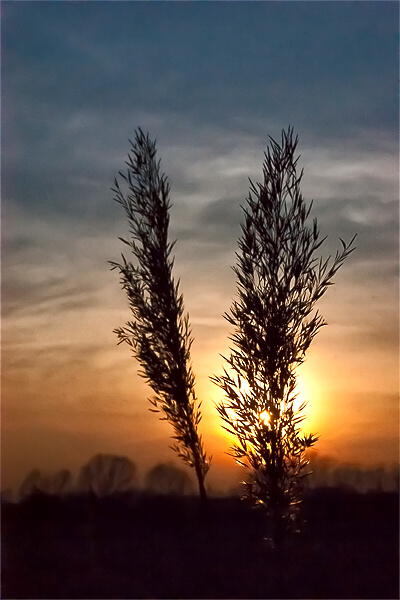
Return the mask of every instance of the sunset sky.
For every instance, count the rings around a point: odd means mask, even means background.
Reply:
[[[291,123],[299,137],[300,166],[305,169],[302,190],[328,239],[321,252],[326,256],[340,247],[339,236],[348,239],[357,232],[357,247],[318,306],[329,325],[319,332],[299,373],[300,396],[309,401],[305,429],[320,433],[319,454],[363,465],[392,464],[398,461],[398,15],[398,2],[4,2],[2,13],[2,489],[18,485],[29,469],[76,469],[97,452],[127,455],[144,470],[157,461],[176,461],[169,447],[170,426],[148,411],[150,391],[136,373],[138,367],[127,346],[118,346],[113,330],[131,317],[116,272],[111,272],[107,261],[118,260],[123,247],[117,238],[127,234],[127,222],[110,189],[125,160],[136,128],[140,126],[156,139],[162,166],[171,183],[171,239],[177,238],[175,274],[180,280],[195,339],[192,354],[198,396],[203,402],[202,432],[206,449],[215,456],[208,480],[217,489],[227,477],[234,461],[225,454],[231,442],[221,428],[214,404],[222,395],[208,377],[221,371],[231,329],[222,316],[235,294],[234,265],[243,204],[248,192],[248,178],[260,180],[268,134],[275,138]]]

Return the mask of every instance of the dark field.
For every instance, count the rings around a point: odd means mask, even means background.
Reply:
[[[398,565],[398,494],[377,492],[364,494],[331,488],[308,491],[304,505],[304,515],[307,521],[302,535],[288,538],[280,551],[272,551],[263,540],[265,526],[261,513],[235,498],[212,498],[206,516],[200,514],[197,498],[124,494],[99,500],[85,496],[56,497],[37,495],[20,504],[2,504],[2,598],[122,598],[399,598]]]

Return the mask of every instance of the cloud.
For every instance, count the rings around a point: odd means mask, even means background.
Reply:
[[[322,357],[314,373],[324,372],[329,385],[343,386],[362,377],[364,387],[372,386],[378,395],[392,385],[398,348],[395,332],[397,323],[398,223],[397,6],[393,3],[265,3],[100,3],[5,4],[3,13],[2,130],[2,230],[3,404],[27,410],[27,429],[33,409],[44,414],[54,404],[63,415],[69,407],[84,404],[105,417],[101,433],[91,431],[94,446],[107,432],[107,410],[139,411],[137,406],[149,393],[127,348],[117,347],[113,330],[131,317],[116,273],[110,273],[107,261],[117,260],[124,249],[116,237],[128,234],[125,215],[112,199],[113,179],[123,167],[137,125],[156,138],[163,169],[171,181],[171,239],[177,238],[174,277],[179,278],[195,336],[193,356],[201,390],[209,397],[208,376],[220,368],[219,352],[226,352],[229,328],[222,317],[235,293],[234,265],[243,206],[249,189],[248,177],[259,182],[268,134],[279,139],[282,127],[293,124],[299,135],[300,166],[306,168],[302,188],[306,200],[315,199],[313,213],[328,236],[325,253],[336,252],[339,236],[348,239],[357,232],[357,248],[320,305],[322,313],[332,325],[318,342],[317,355]],[[71,418],[71,427],[87,428],[91,418],[81,421]],[[343,368],[343,380],[331,381],[333,368]],[[23,454],[24,442],[18,439],[19,451]],[[57,436],[64,424],[57,420]],[[18,430],[18,417],[10,429]]]
[[[179,113],[198,125],[205,123],[229,126],[240,118],[292,122],[302,129],[340,137],[372,124],[390,131],[397,119],[397,6],[388,4],[379,8],[373,3],[361,5],[286,5],[269,3],[226,5],[176,5],[125,3],[101,6],[70,4],[41,7],[6,7],[4,18],[3,101],[6,117],[18,114],[21,118],[14,122],[13,139],[39,141],[46,130],[62,120],[69,121],[79,110],[101,112],[104,117],[98,134],[108,124],[150,109],[167,117]],[[4,128],[5,140],[9,138],[6,119]]]
[[[236,241],[240,234],[241,208],[248,193],[248,175],[255,181],[261,180],[264,139],[247,133],[222,128],[212,133],[207,125],[197,130],[183,119],[175,139],[168,135],[165,123],[158,123],[161,131],[159,150],[163,168],[171,180],[172,190],[171,239],[177,238],[175,275],[181,278],[190,311],[199,323],[203,318],[212,323],[229,305],[227,290],[234,292],[234,276],[229,267],[235,262]],[[56,196],[52,211],[40,210],[40,200],[27,207],[18,195],[5,200],[5,217],[9,225],[4,235],[4,263],[9,266],[5,274],[4,312],[27,307],[34,314],[41,310],[59,312],[60,316],[71,308],[94,309],[101,306],[110,295],[115,276],[108,274],[107,260],[118,259],[118,253],[124,250],[116,239],[118,235],[125,235],[127,226],[124,214],[113,201],[109,187],[117,170],[123,167],[123,159],[118,166],[114,157],[110,161],[116,169],[105,182],[104,166],[107,162],[106,143],[103,152],[93,158],[92,170],[98,174],[90,180],[94,186],[86,197],[84,215],[68,185],[68,178],[76,167],[80,175],[80,157],[70,148],[65,186],[61,186],[67,199],[61,209]],[[368,296],[375,288],[391,290],[397,276],[398,208],[396,198],[397,174],[394,149],[387,138],[377,136],[379,144],[368,153],[360,139],[358,148],[355,139],[344,152],[342,144],[330,144],[326,147],[299,144],[300,164],[305,170],[302,188],[306,199],[315,198],[313,214],[318,217],[322,231],[329,234],[325,253],[337,250],[339,236],[349,239],[357,231],[357,248],[343,274],[347,283],[357,286],[357,295]],[[95,138],[96,121],[77,117],[77,122],[93,123],[81,135]],[[86,192],[85,184],[77,184],[80,199]],[[123,298],[122,294],[113,299],[115,306],[122,306]],[[42,172],[42,188],[47,186],[46,172]],[[149,112],[148,121],[158,121]],[[103,180],[105,188],[96,193]],[[71,208],[66,216],[65,207]]]

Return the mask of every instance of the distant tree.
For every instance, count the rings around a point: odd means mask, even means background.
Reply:
[[[392,490],[399,492],[400,486],[400,465],[392,465],[389,470],[389,489]]]
[[[81,468],[78,480],[78,488],[84,491],[91,492],[94,496],[99,497],[109,496],[117,492],[121,492],[129,488],[133,483],[136,472],[136,466],[128,457],[105,454],[98,454],[93,457]]]
[[[116,178],[114,190],[116,194],[115,200],[125,209],[130,227],[130,240],[121,239],[130,249],[135,259],[135,265],[122,255],[122,263],[111,262],[112,266],[120,271],[122,288],[126,291],[130,308],[134,318],[123,327],[115,330],[121,342],[125,342],[130,346],[142,369],[140,373],[150,385],[156,396],[150,400],[153,407],[150,411],[163,413],[162,420],[168,420],[173,427],[175,444],[171,447],[186,464],[194,468],[202,501],[206,499],[204,480],[210,465],[210,458],[206,455],[198,428],[201,418],[200,405],[195,394],[195,380],[191,365],[190,354],[192,339],[188,316],[184,314],[183,298],[179,291],[179,282],[175,282],[172,273],[174,259],[170,256],[174,245],[168,241],[169,213],[171,204],[169,198],[170,187],[166,175],[160,172],[160,161],[156,161],[156,144],[138,128],[127,162],[127,174],[119,173],[128,188],[126,195],[122,191]]]
[[[8,504],[13,502],[14,494],[13,495],[13,490],[10,488],[5,488],[7,489],[2,489],[0,492],[0,498],[1,504]]]
[[[28,473],[25,478],[22,482],[19,491],[19,497],[22,499],[28,498],[30,496],[41,491],[43,476],[41,472],[37,469],[34,469]]]
[[[316,453],[308,453],[309,466],[312,472],[308,482],[308,486],[328,486],[333,485],[335,472],[338,464],[336,460],[328,456],[321,456]]]
[[[148,473],[146,477],[146,487],[151,491],[162,494],[172,494],[183,495],[192,491],[193,486],[192,481],[186,472],[173,465],[164,463],[160,463],[153,467]]]
[[[64,494],[70,490],[72,486],[72,476],[71,472],[67,469],[62,469],[48,477],[48,490],[50,494],[59,495]]]
[[[302,479],[306,474],[307,459],[305,453],[317,440],[316,435],[302,435],[299,426],[306,403],[295,409],[296,389],[296,368],[303,362],[305,354],[317,332],[326,323],[313,307],[332,283],[332,278],[352,251],[354,238],[348,244],[341,240],[342,248],[333,259],[324,260],[315,254],[322,244],[316,218],[310,226],[306,223],[312,204],[307,207],[300,190],[303,171],[297,172],[296,138],[291,127],[282,133],[281,144],[271,138],[263,166],[263,182],[251,185],[244,216],[235,272],[237,277],[238,297],[225,317],[234,328],[233,342],[224,375],[212,378],[225,392],[225,399],[217,407],[225,428],[238,439],[230,451],[237,462],[251,469],[247,485],[248,495],[265,508],[272,522],[273,538],[276,544],[287,527],[296,522],[301,499]]]
[[[55,495],[60,495],[69,491],[72,486],[72,475],[69,470],[65,469],[49,474],[44,474],[36,468],[27,474],[20,487],[19,495],[22,500],[36,493]]]

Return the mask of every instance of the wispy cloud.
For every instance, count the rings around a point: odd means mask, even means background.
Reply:
[[[124,163],[135,128],[140,126],[156,139],[162,166],[171,182],[171,238],[177,238],[175,276],[179,277],[195,335],[193,354],[201,391],[211,395],[208,376],[219,369],[221,352],[227,351],[229,328],[222,317],[235,293],[234,265],[242,211],[249,188],[248,177],[260,182],[264,151],[270,135],[278,139],[282,128],[292,124],[299,135],[300,166],[305,168],[302,190],[307,200],[315,199],[313,215],[318,217],[322,233],[327,234],[326,253],[336,252],[339,236],[348,239],[357,232],[357,249],[321,304],[321,312],[333,326],[321,332],[314,372],[330,380],[332,364],[353,384],[362,371],[363,385],[384,396],[396,373],[398,304],[398,77],[397,26],[398,6],[394,3],[263,3],[5,3],[2,38],[2,292],[3,396],[9,409],[59,406],[61,412],[81,402],[95,406],[100,412],[121,407],[135,412],[149,394],[127,349],[118,347],[112,330],[130,317],[117,274],[109,272],[108,260],[116,260],[124,249],[116,238],[128,233],[124,212],[112,201],[112,182]]]

